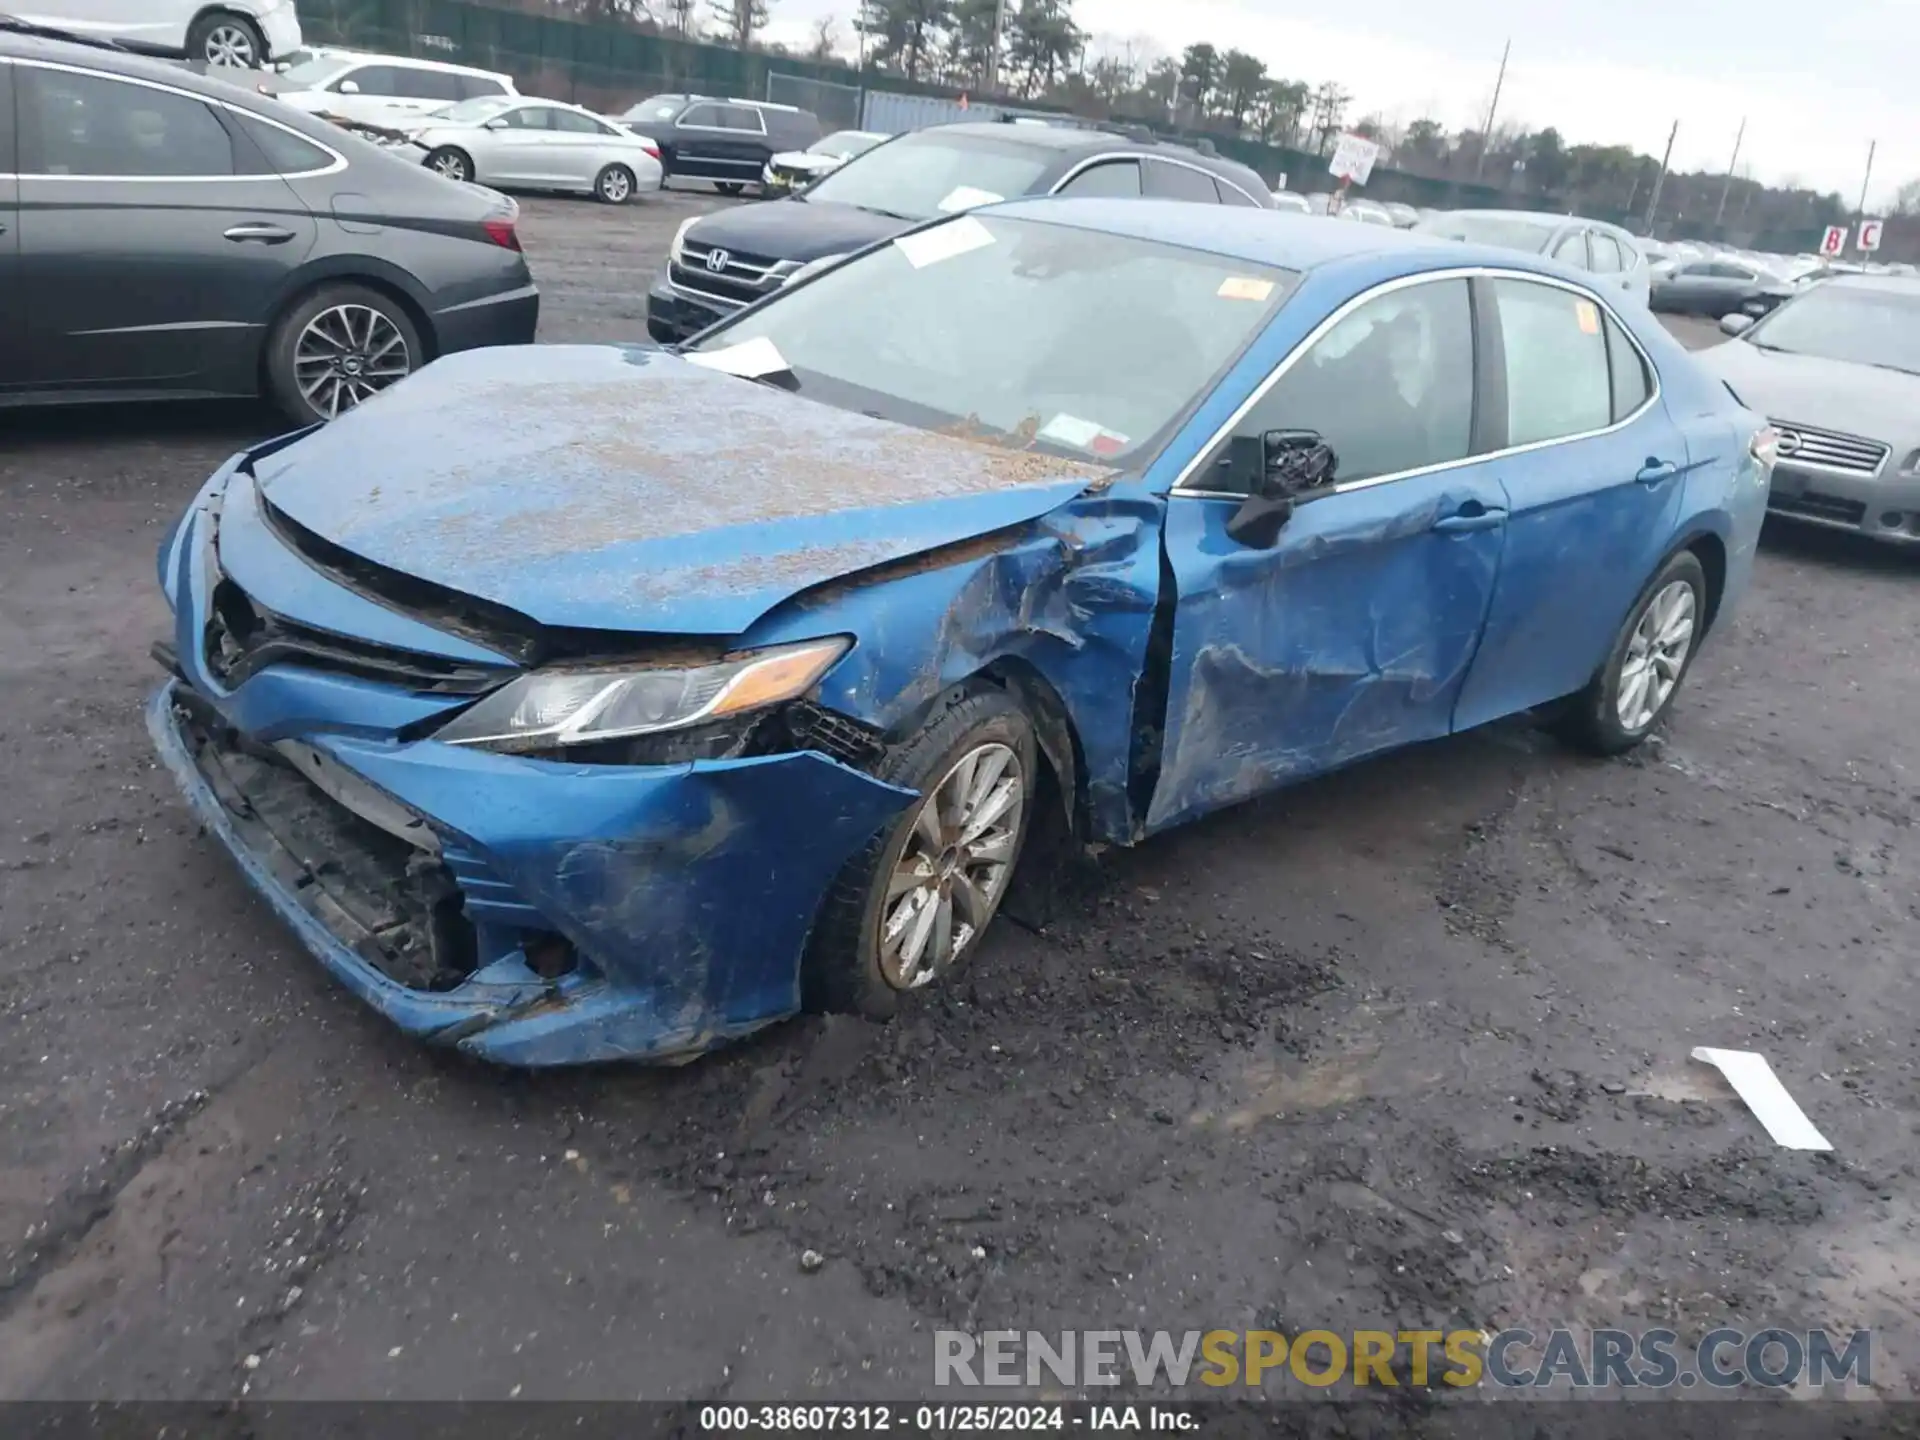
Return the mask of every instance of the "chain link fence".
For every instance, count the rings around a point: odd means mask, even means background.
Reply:
[[[863,97],[860,87],[835,83],[784,73],[771,71],[767,74],[765,99],[771,103],[791,106],[812,112],[819,118],[825,131],[861,128]]]

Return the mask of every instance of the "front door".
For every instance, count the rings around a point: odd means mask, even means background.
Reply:
[[[763,116],[751,106],[703,102],[689,107],[675,124],[675,174],[724,182],[757,183],[769,154]]]
[[[1580,290],[1543,280],[1497,277],[1481,281],[1491,292],[1504,404],[1499,442],[1507,451],[1492,467],[1505,485],[1510,505],[1505,554],[1485,634],[1457,706],[1455,726],[1464,729],[1580,691],[1598,670],[1638,593],[1666,553],[1691,462],[1688,445],[1659,400],[1646,359],[1614,318]]]
[[[1471,458],[1483,448],[1475,420],[1475,343],[1469,282],[1451,277],[1389,284],[1355,304],[1326,333],[1289,359],[1237,428],[1242,437],[1305,428],[1323,437],[1338,456],[1333,486],[1304,499],[1270,548],[1241,545],[1226,533],[1241,498],[1221,491],[1222,468],[1212,456],[1169,501],[1164,534],[1176,601],[1161,769],[1145,825],[1150,832],[1388,748],[1445,735],[1482,630],[1502,558],[1507,497],[1490,463]]]
[[[23,381],[34,386],[229,390],[250,388],[272,303],[316,241],[317,224],[286,182],[276,175],[255,175],[216,110],[199,97],[154,83],[23,62],[14,65],[18,128],[18,290],[24,310]]]

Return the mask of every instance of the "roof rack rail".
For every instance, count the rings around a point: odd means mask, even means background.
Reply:
[[[1194,147],[1200,155],[1218,158],[1219,152],[1212,140],[1205,137],[1199,137],[1196,142]]]

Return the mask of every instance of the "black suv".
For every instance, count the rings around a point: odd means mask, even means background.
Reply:
[[[648,294],[648,331],[658,343],[677,343],[779,288],[805,265],[856,251],[938,216],[1013,197],[1053,195],[1159,198],[1273,209],[1272,193],[1252,170],[1211,153],[1155,139],[1149,132],[1001,122],[944,125],[901,135],[860,154],[796,196],[696,217],[682,225],[670,246],[669,263]]]
[[[811,111],[763,102],[669,93],[642,100],[616,118],[626,128],[657,142],[666,179],[686,178],[710,180],[722,194],[738,194],[746,185],[760,186],[763,171],[775,154],[805,149],[823,136],[821,122]]]

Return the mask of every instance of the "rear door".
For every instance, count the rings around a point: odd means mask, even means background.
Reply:
[[[705,102],[689,107],[676,124],[676,172],[720,182],[757,183],[770,152],[763,114],[752,106]]]
[[[1506,548],[1484,635],[1455,709],[1455,729],[1464,729],[1580,691],[1599,667],[1633,601],[1669,547],[1689,463],[1688,446],[1659,401],[1652,367],[1612,315],[1581,289],[1540,278],[1500,276],[1480,281],[1482,333],[1494,342],[1498,394],[1492,407],[1503,451],[1493,463],[1509,498]]]
[[[605,149],[614,133],[593,117],[571,109],[553,107],[550,113],[550,122],[553,128],[553,170],[557,182],[572,187],[586,188],[591,185],[600,167]]]
[[[64,65],[21,61],[13,67],[18,135],[18,290],[24,310],[23,381],[37,386],[251,392],[265,326],[290,274],[314,247],[318,227],[289,185],[258,158],[257,149],[220,110],[191,92]]]

